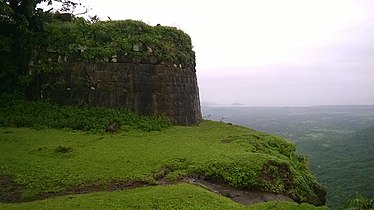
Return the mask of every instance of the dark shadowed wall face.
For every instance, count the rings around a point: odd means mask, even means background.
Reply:
[[[151,115],[166,114],[174,124],[183,125],[193,125],[198,124],[201,120],[201,116],[199,94],[196,76],[194,69],[185,69],[179,66],[170,65],[135,63],[89,63],[81,61],[61,64],[64,68],[63,73],[55,74],[39,74],[33,87],[32,96],[39,98],[48,98],[60,104],[73,104],[97,106],[118,107],[127,107],[140,114]]]

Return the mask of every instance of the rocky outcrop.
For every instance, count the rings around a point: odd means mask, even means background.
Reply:
[[[61,63],[58,65],[64,69],[61,73],[45,74],[38,74],[35,79],[32,92],[34,97],[51,99],[59,104],[67,105],[70,104],[97,106],[118,107],[127,107],[140,114],[149,115],[166,114],[174,124],[183,125],[191,125],[198,124],[201,120],[201,115],[198,86],[196,76],[194,69],[174,65],[143,63],[129,63],[117,61],[116,63],[96,63],[81,61]]]

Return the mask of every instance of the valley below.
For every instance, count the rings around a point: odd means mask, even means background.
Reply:
[[[357,192],[370,196],[374,196],[374,155],[372,152],[374,149],[374,106],[315,106],[313,107],[203,107],[203,116],[207,119],[233,123],[253,128],[257,130],[278,135],[296,143],[298,153],[306,156],[309,161],[309,166],[318,179],[327,189],[327,205],[332,209],[340,209],[344,204],[345,200]]]

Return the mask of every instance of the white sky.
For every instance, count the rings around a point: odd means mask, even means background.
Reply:
[[[81,0],[82,3],[92,8],[91,12],[106,20],[108,16],[113,20],[122,19],[131,19],[140,20],[151,25],[159,24],[179,27],[191,36],[197,58],[197,70],[201,101],[219,104],[244,103],[249,106],[291,106],[357,104],[374,104],[374,0],[368,0],[187,0],[131,0]]]

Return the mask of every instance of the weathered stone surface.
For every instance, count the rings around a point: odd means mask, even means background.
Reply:
[[[119,132],[120,127],[118,123],[117,122],[113,122],[109,124],[106,128],[106,132],[113,133],[117,132],[118,130]]]
[[[94,63],[82,61],[57,64],[63,66],[64,72],[57,74],[41,74],[37,75],[31,93],[32,97],[43,98],[49,98],[60,104],[84,104],[94,106],[121,107],[127,107],[140,114],[149,115],[154,115],[164,113],[169,117],[172,123],[180,125],[193,125],[198,124],[201,120],[201,114],[198,88],[195,70],[157,64],[141,63]],[[123,56],[119,56],[119,61],[123,59]]]

